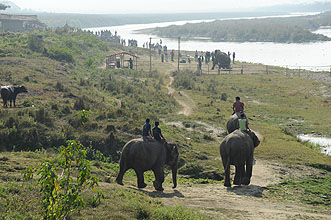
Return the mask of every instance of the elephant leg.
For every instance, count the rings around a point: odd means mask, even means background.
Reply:
[[[250,180],[252,175],[252,166],[253,168],[252,162],[254,161],[250,160],[247,160],[246,163],[246,169],[245,176],[243,180],[243,184],[245,185],[249,185],[250,184]]]
[[[137,182],[138,188],[144,188],[148,185],[144,182],[144,172],[140,170],[135,169],[135,170],[137,177]]]
[[[244,165],[238,164],[240,165],[236,165],[235,168],[236,168],[235,172],[234,183],[236,185],[241,185],[242,183],[242,179],[244,172]]]
[[[153,183],[155,189],[159,191],[163,191],[164,190],[162,186],[162,185],[164,181],[164,168],[162,167],[154,170],[153,170],[155,177],[155,181]]]
[[[224,182],[224,186],[229,187],[231,187],[230,178],[230,159],[228,159],[230,158],[226,159],[222,157],[223,164],[224,168],[225,176]]]
[[[12,100],[10,100],[10,107],[12,107]]]
[[[116,183],[121,184],[119,185],[123,185],[123,177],[128,168],[127,168],[123,162],[121,160],[120,166],[120,170],[118,174],[116,179]]]

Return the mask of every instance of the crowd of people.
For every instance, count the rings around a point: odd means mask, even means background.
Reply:
[[[114,35],[111,31],[107,30],[96,31],[94,32],[89,30],[85,32],[89,34],[96,35],[100,40],[104,41],[109,42],[121,43],[121,38],[118,34],[117,36],[117,31],[115,31]]]

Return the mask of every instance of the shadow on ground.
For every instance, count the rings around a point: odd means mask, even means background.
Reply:
[[[249,196],[261,198],[264,190],[268,188],[264,187],[263,187],[255,185],[249,185],[247,186],[240,186],[228,187],[227,190],[228,192],[232,192],[238,195],[243,196]]]
[[[173,190],[173,192],[169,192],[155,191],[148,191],[146,190],[133,187],[127,187],[129,188],[143,193],[151,197],[156,198],[171,198],[175,197],[184,198],[184,195],[180,192],[177,190]]]

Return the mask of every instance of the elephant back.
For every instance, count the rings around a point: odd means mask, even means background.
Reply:
[[[236,114],[233,114],[229,119],[227,122],[226,127],[229,134],[233,132],[234,131],[239,128],[239,122],[238,118]]]
[[[230,66],[231,60],[228,55],[223,52],[218,52],[216,55],[216,59],[221,68],[226,69],[230,69]]]

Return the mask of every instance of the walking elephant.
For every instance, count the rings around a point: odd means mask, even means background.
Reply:
[[[238,114],[234,114],[231,116],[230,117],[227,122],[226,127],[229,134],[236,130],[237,129],[239,129],[239,119],[237,115]],[[248,119],[246,122],[246,126],[248,129]]]
[[[134,139],[125,144],[123,148],[120,160],[120,170],[117,176],[116,181],[118,184],[123,185],[123,177],[126,171],[131,168],[134,169],[137,176],[137,182],[138,188],[142,188],[146,187],[146,183],[144,181],[144,172],[150,170],[154,171],[155,179],[153,183],[155,189],[159,191],[163,191],[162,184],[164,181],[164,169],[165,165],[169,165],[172,170],[173,188],[177,187],[177,166],[179,154],[177,145],[173,143],[164,144],[157,141],[152,141],[148,142],[141,139]]]
[[[221,68],[225,69],[230,69],[231,67],[230,65],[231,61],[230,57],[225,53],[220,51],[221,50],[215,50],[215,58],[213,62],[213,65],[212,70],[214,69],[215,65],[218,65],[220,70]]]
[[[235,175],[234,179],[233,184],[238,185],[249,185],[252,174],[253,158],[254,152],[254,148],[258,146],[260,142],[254,132],[247,132],[236,130],[235,131],[226,136],[223,140],[220,145],[220,153],[222,160],[223,165],[225,174],[224,186],[231,187],[230,178],[230,165],[235,165]]]

